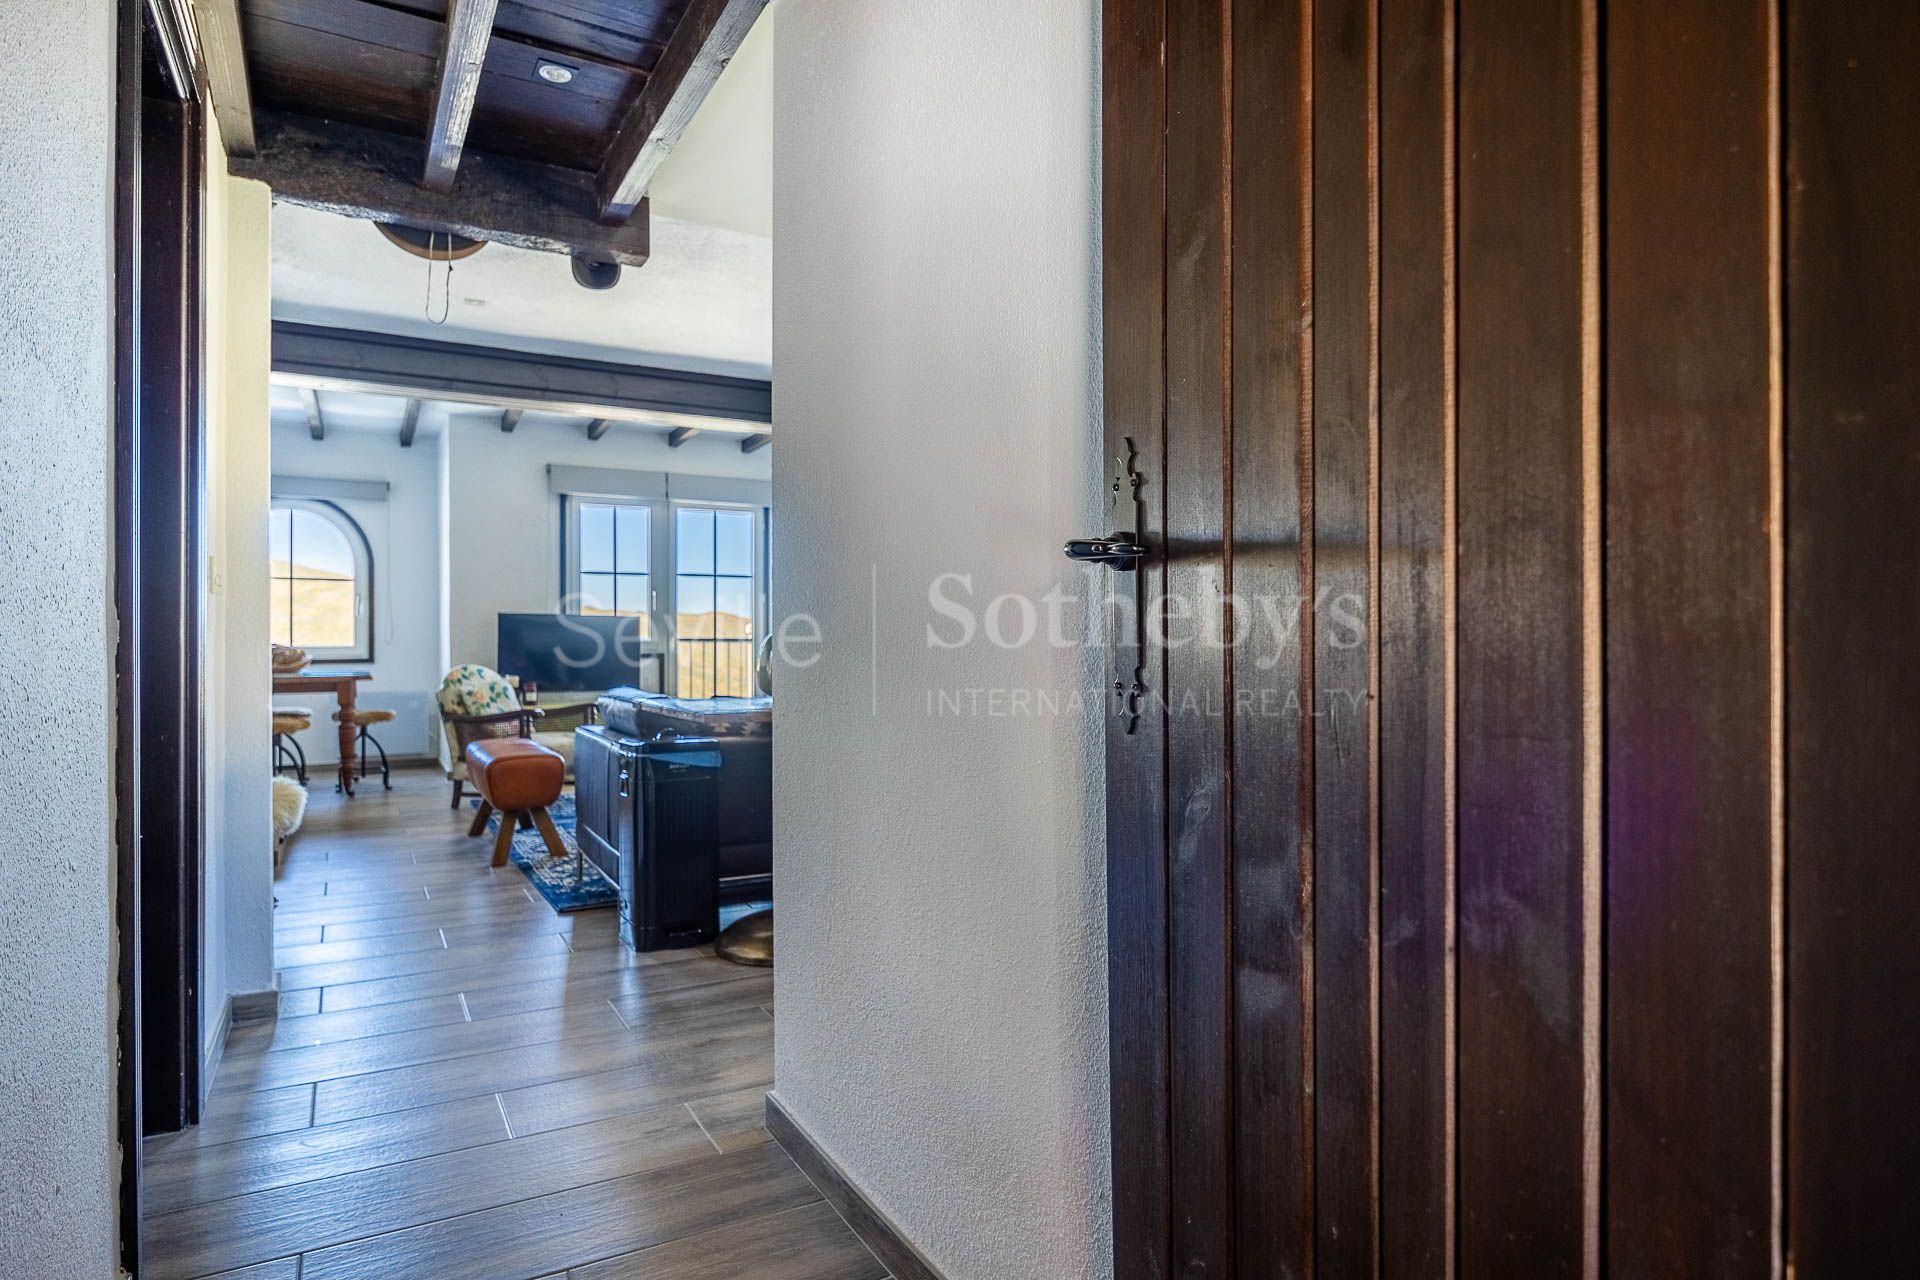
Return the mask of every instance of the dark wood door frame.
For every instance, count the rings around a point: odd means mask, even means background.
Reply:
[[[120,0],[116,116],[114,529],[116,930],[118,935],[117,1112],[120,1258],[130,1275],[141,1274],[141,1153],[143,1136],[198,1122],[201,1089],[199,1007],[202,917],[201,762],[199,656],[202,477],[200,197],[204,187],[202,78],[197,52],[178,0]]]
[[[140,869],[143,1103],[146,1134],[169,1132],[197,1122],[200,1108],[201,784],[199,729],[199,594],[202,418],[199,390],[199,230],[204,142],[197,103],[171,95],[149,96],[143,107],[141,362],[138,521],[138,643],[140,651]]]

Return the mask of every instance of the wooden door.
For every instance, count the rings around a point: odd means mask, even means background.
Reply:
[[[1106,0],[1104,38],[1105,435],[1115,530],[1141,534],[1138,571],[1115,573],[1107,743],[1115,1259],[1121,1280],[1334,1277],[1891,1275],[1903,1261],[1904,1170],[1920,1168],[1920,884],[1920,385],[1920,77],[1920,7],[1892,0],[1829,7],[1791,0]]]

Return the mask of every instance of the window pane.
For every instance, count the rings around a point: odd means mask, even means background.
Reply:
[[[292,583],[292,627],[293,643],[301,648],[350,647],[355,643],[354,589],[352,581],[295,579]]]
[[[708,641],[681,641],[677,646],[678,696],[686,698],[703,698],[713,696],[714,684],[712,668],[714,646]]]
[[[718,579],[715,584],[715,605],[716,613],[713,634],[723,639],[737,639],[750,640],[752,636],[752,612],[750,582],[745,579]]]
[[[576,612],[587,615],[608,615],[614,612],[615,597],[613,574],[581,574],[580,591]]]
[[[681,576],[677,580],[676,606],[678,635],[687,638],[713,637],[715,597],[713,578]]]
[[[753,518],[749,511],[721,511],[716,513],[716,565],[718,573],[750,576],[753,571],[752,538]]]
[[[290,576],[290,546],[291,512],[288,508],[275,508],[270,513],[270,572],[273,577],[284,578]],[[276,636],[282,635],[281,631],[275,631]],[[286,609],[282,601],[282,613]]]
[[[644,615],[649,611],[651,603],[649,597],[649,579],[647,575],[622,573],[616,577],[616,612],[627,615]]]
[[[719,695],[743,697],[752,695],[752,646],[749,642],[721,643],[715,692]]]
[[[291,519],[292,576],[299,578],[319,578],[352,581],[355,571],[354,554],[346,534],[332,521],[312,511],[295,508],[290,511]]]
[[[580,508],[580,568],[586,572],[612,572],[613,566],[614,511],[612,507],[600,504],[583,504]]]
[[[710,509],[682,508],[676,511],[676,540],[675,545],[676,567],[679,573],[711,573],[713,569],[714,512]]]
[[[283,579],[270,583],[269,591],[270,601],[270,636],[273,642],[285,645],[292,645],[291,583]]]
[[[651,567],[649,548],[650,544],[650,511],[640,507],[620,507],[616,513],[616,570],[624,574],[649,572]]]

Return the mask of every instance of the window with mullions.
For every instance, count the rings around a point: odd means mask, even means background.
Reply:
[[[305,650],[317,662],[372,659],[371,605],[371,554],[363,531],[343,510],[329,502],[275,498],[270,510],[270,629],[273,642]]]
[[[755,623],[754,514],[751,510],[682,506],[675,510],[674,544],[677,693],[682,697],[749,696],[753,693]]]
[[[574,575],[569,611],[584,615],[640,617],[641,635],[651,638],[652,584],[652,508],[644,505],[583,502],[576,504]]]

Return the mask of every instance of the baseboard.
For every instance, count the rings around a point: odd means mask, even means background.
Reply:
[[[821,1194],[890,1273],[894,1280],[944,1280],[940,1273],[851,1180],[810,1134],[787,1113],[776,1094],[766,1095],[765,1126]]]
[[[280,995],[277,976],[274,985],[270,990],[238,994],[230,997],[231,1023],[236,1027],[275,1019],[278,1015]]]
[[[216,1024],[215,1031],[208,1044],[203,1047],[200,1079],[201,1109],[203,1117],[206,1100],[211,1096],[218,1069],[223,1061],[225,1048],[233,1023],[233,1000],[229,998],[223,1002]]]

